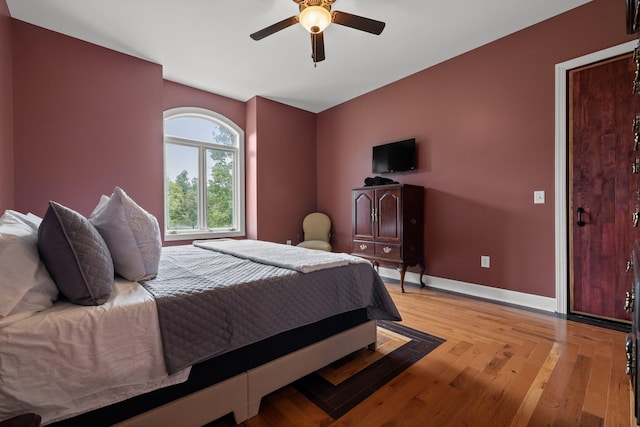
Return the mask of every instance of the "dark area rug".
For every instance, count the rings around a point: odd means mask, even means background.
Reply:
[[[313,373],[295,382],[294,387],[334,419],[339,418],[417,361],[442,344],[445,340],[390,321],[378,321],[377,347],[376,351],[364,349],[337,361],[327,367]]]

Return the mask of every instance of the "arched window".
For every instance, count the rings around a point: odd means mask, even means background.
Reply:
[[[216,113],[205,109],[188,107],[168,110],[164,114],[165,235],[165,240],[187,240],[217,237],[240,236],[245,234],[244,189],[244,133],[237,125],[225,117]]]

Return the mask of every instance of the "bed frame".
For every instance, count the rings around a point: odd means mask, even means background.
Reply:
[[[291,330],[193,366],[187,382],[161,389],[71,418],[50,424],[57,427],[100,426],[136,427],[141,426],[201,426],[233,412],[236,423],[240,423],[258,414],[262,397],[349,354],[366,347],[376,347],[376,320],[367,320],[367,309],[360,309],[331,317],[316,323]]]
[[[355,351],[368,346],[375,346],[376,338],[376,321],[369,321],[360,325],[240,374],[197,392],[115,425],[119,427],[170,426],[201,426],[233,412],[235,422],[238,424],[258,414],[262,397]]]

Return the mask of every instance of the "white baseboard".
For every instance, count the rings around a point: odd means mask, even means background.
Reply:
[[[555,298],[546,297],[498,288],[425,275],[423,279],[426,285],[430,287],[505,303],[517,305],[550,312],[556,312],[557,307]],[[400,279],[399,272],[395,269],[380,267],[379,272],[381,276],[397,280]],[[416,284],[420,284],[419,273],[407,272],[405,276],[405,282]]]

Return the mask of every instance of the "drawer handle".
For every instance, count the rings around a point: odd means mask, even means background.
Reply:
[[[369,247],[365,244],[360,244],[360,250],[364,251],[365,250]]]
[[[384,247],[383,250],[383,252],[386,254],[390,254],[388,253],[392,252],[392,248],[388,247]]]

